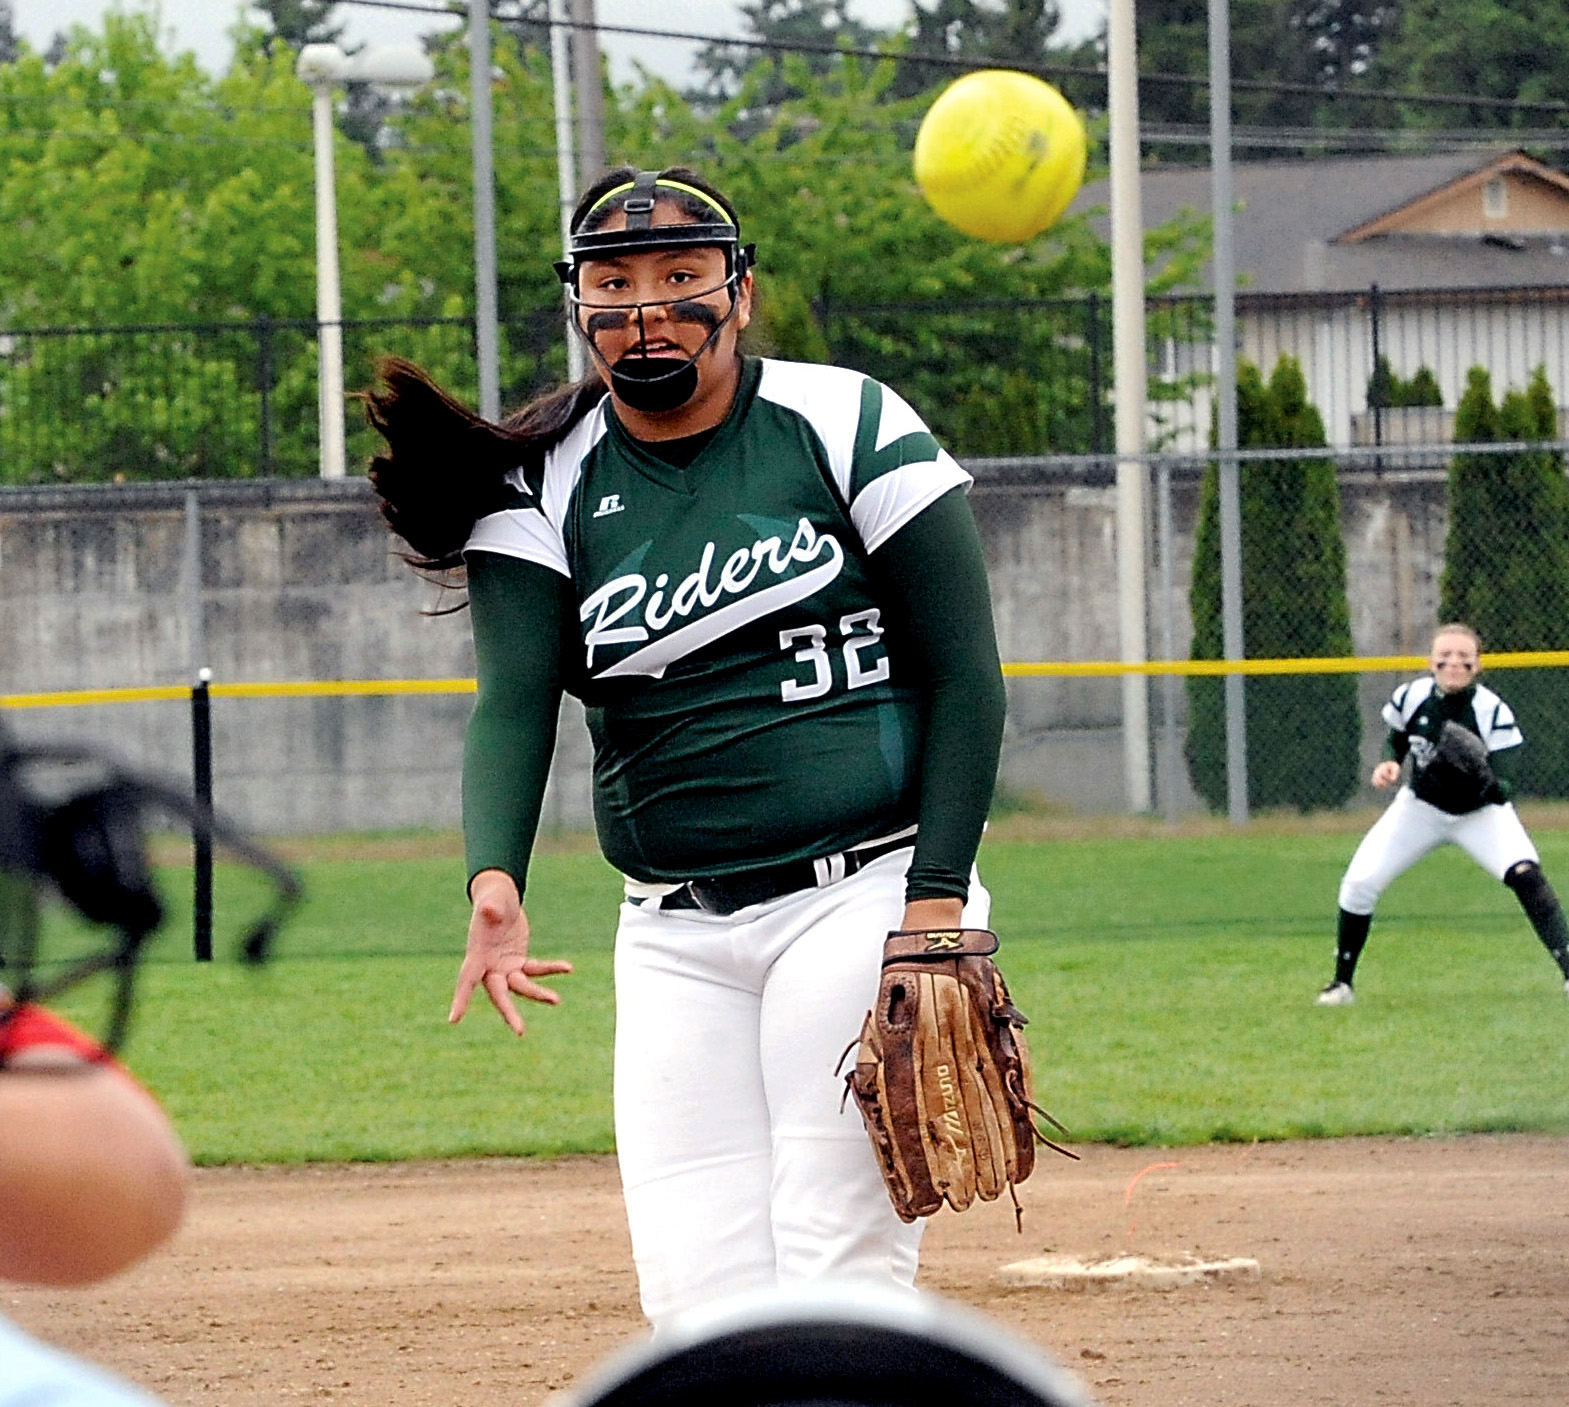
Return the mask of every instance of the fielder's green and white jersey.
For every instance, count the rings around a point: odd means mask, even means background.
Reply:
[[[1435,679],[1429,674],[1397,687],[1381,714],[1392,735],[1405,735],[1408,745],[1419,752],[1418,763],[1424,766],[1431,749],[1438,742],[1444,722],[1453,721],[1480,737],[1491,754],[1519,746],[1524,740],[1511,709],[1496,693],[1479,683],[1449,695],[1438,692]]]
[[[601,844],[610,863],[639,879],[676,880],[831,852],[913,823],[919,800],[920,685],[902,659],[897,623],[885,621],[867,559],[914,516],[969,478],[898,395],[862,374],[828,366],[748,359],[730,416],[686,469],[666,464],[629,436],[604,401],[547,456],[541,471],[512,475],[525,504],[482,518],[466,549],[522,558],[558,572],[574,584],[580,636],[570,688],[584,699],[595,750],[594,795]]]

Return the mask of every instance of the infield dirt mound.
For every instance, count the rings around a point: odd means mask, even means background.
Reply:
[[[1569,1403],[1569,1140],[1503,1135],[1460,1139],[1371,1139],[1164,1150],[1085,1147],[1083,1165],[1045,1164],[1022,1190],[1023,1236],[1006,1201],[932,1220],[924,1254],[923,1284],[991,1314],[1078,1374],[1105,1407],[1400,1403],[1404,1407]],[[529,1407],[642,1333],[614,1166],[608,1159],[200,1170],[189,1223],[171,1247],[128,1275],[95,1290],[66,1293],[7,1288],[5,1311],[29,1329],[117,1368],[181,1407],[247,1407],[308,1400],[376,1407]],[[1259,1279],[1162,1291],[1131,1287],[1086,1293],[1006,1288],[997,1272],[1006,1263],[1050,1252],[1104,1258],[1126,1249],[1153,1256],[1256,1257]]]

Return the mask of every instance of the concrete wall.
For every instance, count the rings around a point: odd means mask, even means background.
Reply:
[[[416,577],[397,557],[363,480],[0,489],[0,694],[188,683],[203,662],[219,681],[468,677],[474,668],[465,615],[431,615],[456,599]],[[458,695],[214,702],[215,788],[220,805],[246,823],[271,832],[455,825],[462,732],[471,699]],[[978,465],[973,502],[985,541],[1003,657],[1012,660],[1113,658],[1116,653],[1114,502],[1109,478],[1001,462]],[[1357,653],[1420,652],[1435,618],[1444,526],[1443,478],[1433,473],[1350,478],[1343,491]],[[1004,783],[1075,810],[1121,810],[1120,686],[1115,679],[1011,681]],[[7,720],[22,736],[106,742],[131,763],[189,777],[189,710],[180,703],[9,710]],[[547,806],[547,823],[570,828],[588,824],[588,736],[571,701],[563,710],[561,753]],[[1178,656],[1187,648],[1186,587],[1198,485],[1191,475],[1173,484],[1172,627]],[[1180,732],[1182,689],[1152,686],[1159,787],[1173,787],[1184,810],[1195,805],[1165,740],[1163,709],[1169,701]],[[1151,607],[1151,652],[1161,653],[1163,606]],[[1369,723],[1388,679],[1364,685]],[[1152,543],[1151,589],[1159,585],[1158,544]]]

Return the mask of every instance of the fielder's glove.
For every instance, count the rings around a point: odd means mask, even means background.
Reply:
[[[1438,742],[1427,764],[1413,775],[1412,788],[1418,798],[1450,814],[1466,814],[1488,804],[1503,804],[1506,796],[1489,764],[1487,747],[1475,733],[1452,721],[1445,721]]]
[[[991,958],[999,943],[987,929],[895,931],[886,939],[878,1001],[863,1023],[855,1067],[846,1075],[847,1092],[855,1097],[876,1153],[896,1213],[906,1222],[936,1212],[944,1201],[962,1211],[977,1197],[990,1201],[1012,1189],[1033,1172],[1036,1139],[1071,1158],[1078,1157],[1040,1134],[1031,1117],[1032,1110],[1067,1132],[1033,1101],[1029,1059],[1023,1036],[1024,1017],[1012,1004],[1004,979]]]

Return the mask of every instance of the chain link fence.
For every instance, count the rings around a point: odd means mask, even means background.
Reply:
[[[313,322],[260,319],[243,323],[120,327],[17,329],[0,334],[0,485],[312,477],[319,472],[317,325]],[[345,320],[343,324],[346,387],[369,387],[377,357],[393,353],[418,362],[461,397],[477,402],[477,376],[472,319],[463,318]],[[507,322],[502,331],[500,364],[505,402],[517,405],[567,375],[557,317],[543,314]],[[352,405],[346,408],[350,462],[364,464],[374,451],[374,437]]]
[[[0,333],[0,484],[255,477],[307,477],[317,472],[316,323],[261,319],[225,324],[13,329]],[[1330,445],[1410,445],[1456,441],[1455,417],[1472,369],[1482,367],[1498,387],[1524,388],[1539,367],[1553,387],[1569,389],[1569,289],[1383,290],[1333,294],[1240,295],[1237,308],[1240,355],[1268,376],[1283,356],[1296,364]],[[963,457],[1101,453],[1112,448],[1111,300],[1094,294],[1082,298],[895,305],[817,303],[810,313],[829,360],[867,372],[900,390],[955,453]],[[1214,363],[1212,301],[1199,295],[1148,299],[1149,442],[1153,449],[1201,450],[1208,444]],[[345,320],[345,385],[368,386],[376,356],[391,352],[420,362],[459,396],[477,400],[473,323],[457,317]],[[502,402],[512,407],[565,377],[560,314],[547,309],[504,320],[500,328]],[[370,442],[350,407],[351,456],[369,453]]]
[[[1569,651],[1569,497],[1563,429],[1569,372],[1559,292],[1413,295],[1372,291],[1333,299],[1257,300],[1239,309],[1243,358],[1239,386],[1242,636],[1248,661],[1422,656],[1439,621],[1465,619],[1496,653]],[[820,306],[815,312],[833,360],[883,378],[907,396],[977,475],[974,503],[989,545],[1004,658],[1016,662],[1118,660],[1116,463],[1111,456],[1110,328],[1104,299],[929,307]],[[307,322],[223,326],[22,330],[0,335],[0,482],[21,487],[86,477],[128,481],[313,477],[316,472],[315,327]],[[1003,790],[1016,804],[1083,812],[1127,809],[1131,766],[1143,765],[1154,807],[1170,815],[1226,808],[1226,721],[1222,682],[1214,674],[1152,676],[1143,763],[1128,763],[1122,679],[1074,674],[1012,678]],[[1171,298],[1151,302],[1152,444],[1145,466],[1148,656],[1167,661],[1218,660],[1223,633],[1217,470],[1206,454],[1211,349],[1207,301]],[[1332,670],[1250,676],[1244,685],[1249,801],[1255,809],[1332,810],[1373,800],[1365,781],[1383,734],[1378,708],[1415,665],[1356,674]],[[422,363],[459,395],[474,398],[473,326],[462,318],[345,323],[347,385],[368,385],[375,356],[391,351]],[[1488,677],[1519,714],[1529,742],[1519,788],[1528,796],[1569,796],[1569,696],[1558,668],[1509,668]],[[513,405],[565,374],[555,314],[507,323],[502,341],[503,402]],[[351,414],[350,458],[367,459],[372,439]]]

